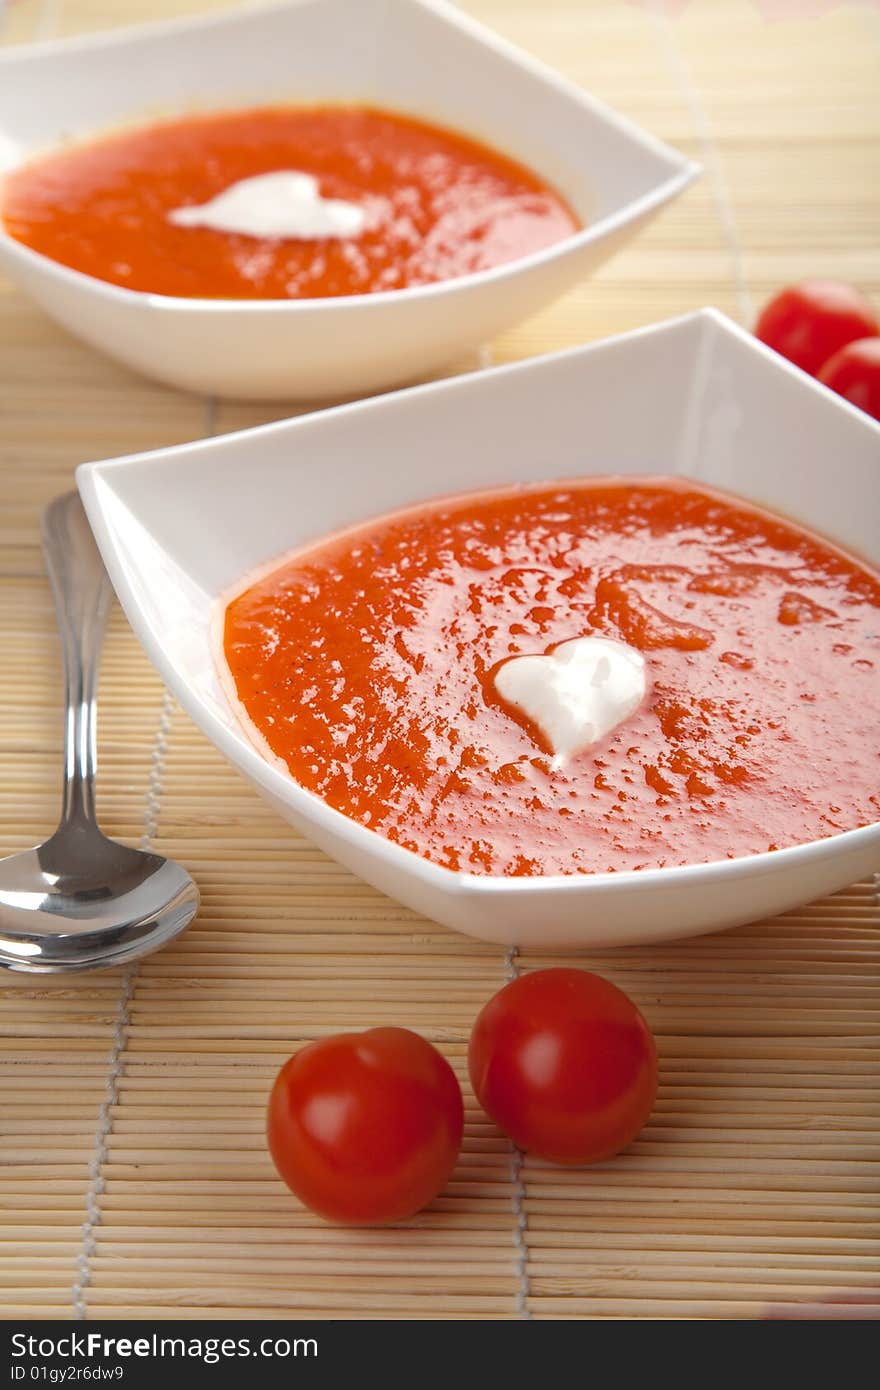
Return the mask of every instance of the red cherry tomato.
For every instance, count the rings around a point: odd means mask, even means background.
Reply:
[[[831,358],[820,371],[818,379],[851,403],[880,421],[880,337],[869,337],[849,344]]]
[[[830,280],[812,280],[783,290],[767,303],[758,319],[754,333],[759,339],[810,374],[816,375],[829,358],[851,341],[879,334],[878,321],[870,303],[857,289],[844,283]]]
[[[463,1104],[459,1084],[451,1067],[431,1044],[407,1029],[387,1027],[356,1034],[341,1034],[305,1046],[283,1066],[273,1086],[268,1109],[269,1151],[282,1178],[306,1205],[326,1219],[351,1224],[381,1224],[409,1218],[443,1189],[457,1160],[463,1129]]]
[[[518,1146],[555,1163],[581,1165],[606,1159],[624,1148],[642,1128],[653,1106],[658,1081],[654,1040],[639,1010],[623,992],[599,976],[578,969],[554,968],[527,974],[510,983],[490,1000],[476,1020],[469,1045],[469,1070],[474,1093],[488,1114]]]

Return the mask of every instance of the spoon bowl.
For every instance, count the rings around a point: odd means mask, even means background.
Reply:
[[[45,973],[87,970],[122,964],[159,947],[179,933],[193,917],[198,905],[198,892],[192,878],[179,865],[156,854],[130,849],[107,838],[99,831],[80,844],[66,827],[39,846],[0,861],[0,965],[13,970]]]
[[[95,686],[102,638],[111,588],[78,496],[71,492],[52,503],[44,516],[44,553],[53,589],[63,646],[67,702],[64,797],[61,823],[55,833],[41,845],[0,860],[0,967],[38,974],[91,970],[123,964],[160,947],[184,929],[196,913],[200,897],[194,881],[180,865],[155,853],[118,844],[101,832],[94,814],[95,735]]]

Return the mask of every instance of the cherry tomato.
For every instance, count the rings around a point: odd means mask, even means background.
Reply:
[[[851,403],[880,421],[880,337],[868,337],[849,344],[831,358],[820,371],[818,379]]]
[[[487,1113],[519,1147],[556,1163],[582,1165],[608,1158],[624,1148],[642,1128],[652,1109],[658,1084],[655,1042],[639,1010],[624,993],[603,978],[579,969],[553,968],[527,974],[510,983],[488,1002],[476,1020],[469,1046],[469,1071],[474,1092]]]
[[[870,303],[857,289],[844,283],[831,280],[812,280],[784,289],[766,304],[757,321],[755,333],[759,339],[810,374],[816,375],[829,359],[849,342],[878,334],[878,321]]]
[[[351,1224],[382,1224],[407,1218],[423,1207],[445,1186],[458,1156],[463,1131],[463,1104],[459,1084],[451,1067],[432,1045],[408,1029],[383,1027],[356,1034],[341,1034],[305,1046],[284,1065],[274,1083],[268,1110],[268,1140],[270,1152],[281,1177],[306,1206],[329,1220]]]

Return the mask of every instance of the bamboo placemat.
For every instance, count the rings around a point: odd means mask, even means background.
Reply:
[[[448,1192],[407,1228],[374,1233],[330,1229],[302,1211],[273,1175],[261,1132],[266,1093],[276,1067],[303,1039],[386,1021],[412,1026],[438,1042],[462,1075],[467,1033],[478,1006],[515,969],[548,963],[531,951],[519,962],[432,925],[375,893],[284,828],[174,707],[117,612],[107,643],[102,682],[100,812],[110,834],[154,844],[191,867],[203,888],[203,912],[185,937],[132,972],[36,988],[7,977],[0,982],[0,1305],[5,1316],[738,1317],[867,1299],[880,1311],[878,1043],[880,908],[868,883],[781,919],[678,945],[571,958],[620,982],[643,1006],[659,1037],[663,1083],[652,1123],[624,1157],[586,1172],[560,1171],[512,1154],[469,1098],[466,1150]],[[469,0],[468,9],[706,164],[706,178],[602,273],[491,348],[499,362],[576,343],[710,302],[745,320],[772,287],[806,274],[841,275],[880,295],[880,13],[877,6],[787,5],[796,17],[767,24],[753,0],[680,0],[667,6],[643,0]],[[162,445],[288,413],[199,400],[145,382],[72,341],[8,286],[0,284],[0,641],[0,853],[35,843],[54,823],[60,766],[59,669],[51,606],[37,544],[39,513],[81,460]],[[13,43],[209,7],[201,0],[10,0],[4,38]]]

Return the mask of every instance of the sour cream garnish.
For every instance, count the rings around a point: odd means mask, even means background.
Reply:
[[[276,171],[244,179],[233,184],[205,204],[178,208],[168,212],[168,221],[182,227],[201,227],[256,237],[302,239],[355,237],[363,230],[366,218],[362,208],[344,200],[321,197],[316,177],[298,171]]]
[[[598,636],[588,636],[561,643],[551,654],[514,657],[501,664],[493,679],[498,693],[507,704],[521,711],[540,731],[553,751],[556,768],[568,758],[597,742],[628,718],[643,700],[647,689],[646,663],[641,653],[624,643]]]

